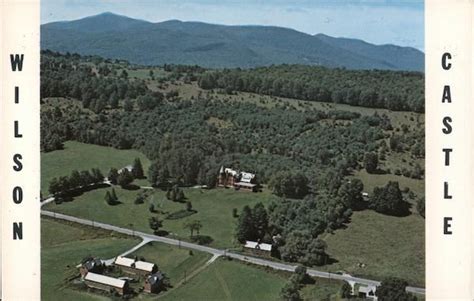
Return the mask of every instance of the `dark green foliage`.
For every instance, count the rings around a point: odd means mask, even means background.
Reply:
[[[187,217],[196,213],[196,211],[192,210],[179,210],[168,214],[166,217],[166,219],[170,220],[174,220],[183,218]]]
[[[317,239],[313,239],[310,233],[306,231],[292,231],[285,239],[285,245],[279,248],[282,259],[291,262],[297,262],[307,266],[318,266],[326,264],[329,256],[326,253],[327,245],[323,240]]]
[[[352,288],[350,284],[348,282],[344,281],[343,280],[343,284],[342,284],[339,292],[339,296],[342,298],[348,299],[352,297]]]
[[[132,168],[132,174],[135,179],[140,179],[144,178],[144,173],[143,169],[142,164],[139,158],[136,158],[134,161]]]
[[[326,230],[331,231],[340,228],[344,223],[348,222],[352,213],[351,209],[345,206],[337,196],[320,195],[322,196],[312,197],[307,200],[301,201],[289,201],[287,200],[271,203],[268,209],[269,219],[269,226],[274,232],[282,234],[285,238],[294,231],[310,231],[311,237],[316,238]]]
[[[117,184],[118,176],[119,176],[118,171],[116,168],[111,168],[108,175],[108,179],[110,182],[110,183],[115,185]]]
[[[183,201],[185,198],[185,196],[183,191],[176,183],[172,188],[167,191],[166,196],[168,200],[175,201]]]
[[[151,95],[149,94],[143,95],[138,97],[137,99],[137,103],[139,110],[152,110],[158,106],[159,105],[160,105],[163,99],[163,94],[159,93],[161,92],[156,92]]]
[[[290,280],[283,287],[280,293],[280,296],[283,300],[288,301],[298,301],[302,300],[299,291],[300,288],[298,283],[295,282]]]
[[[416,208],[418,213],[424,218],[425,218],[425,198],[423,197],[419,198],[418,198],[416,202]]]
[[[313,101],[341,103],[357,106],[384,108],[397,111],[406,110],[418,112],[424,112],[424,76],[419,73],[384,71],[350,71],[343,69],[330,69],[322,67],[318,67],[295,65],[283,65],[279,66],[264,67],[253,69],[245,69],[210,71],[203,74],[198,82],[203,89],[221,88],[231,91],[240,91]],[[350,82],[350,87],[346,84]]]
[[[250,207],[246,205],[242,210],[241,214],[239,216],[237,227],[236,236],[237,240],[241,243],[245,243],[246,240],[254,240],[255,238],[255,231],[253,223],[252,212]]]
[[[252,209],[248,206],[244,206],[240,215],[239,216],[237,224],[236,237],[239,242],[243,243],[247,240],[254,241],[262,241],[268,232],[269,229],[268,224],[268,214],[263,204],[259,202]],[[234,216],[236,218],[236,210]]]
[[[303,198],[309,191],[308,184],[308,180],[305,175],[301,173],[287,172],[279,172],[272,176],[269,182],[269,185],[272,189],[273,193],[279,196],[287,197],[292,198]]]
[[[159,229],[163,226],[161,220],[155,217],[150,217],[149,220],[149,224],[150,228],[154,231],[155,234],[158,233]]]
[[[232,211],[232,216],[235,218],[239,217],[238,216],[238,212],[237,208],[233,208]]]
[[[259,203],[256,204],[252,210],[251,216],[252,216],[253,229],[257,238],[257,239],[262,240],[265,235],[268,229],[268,217],[267,212],[263,204],[259,202]]]
[[[155,213],[156,211],[155,207],[153,203],[152,202],[149,206],[149,210],[151,213]]]
[[[93,185],[101,184],[103,182],[104,178],[100,170],[94,168],[90,171],[81,171],[73,170],[70,176],[62,176],[58,178],[54,178],[50,181],[49,188],[49,192],[54,195],[63,194],[73,190],[86,188],[86,186]]]
[[[140,150],[153,161],[148,174],[150,183],[154,186],[168,188],[170,183],[180,179],[182,185],[194,185],[199,184],[214,188],[220,166],[238,162],[242,170],[253,171],[261,183],[268,183],[272,176],[284,170],[297,171],[312,181],[311,187],[336,193],[343,177],[348,175],[359,166],[366,152],[377,152],[385,137],[384,128],[390,126],[387,115],[359,116],[351,112],[333,111],[326,112],[309,108],[301,111],[277,104],[272,110],[246,102],[239,103],[213,99],[200,99],[194,102],[182,100],[171,103],[164,102],[153,110],[128,112],[124,110],[104,111],[108,114],[95,114],[76,105],[56,114],[53,108],[42,113],[42,132],[56,132],[61,139],[70,139],[82,142],[110,146],[122,149],[133,148]],[[70,88],[83,81],[86,87],[89,78],[95,89],[87,89],[97,94],[104,93],[117,94],[120,99],[129,99],[134,102],[138,96],[148,94],[152,96],[154,92],[139,84],[140,80],[127,81],[110,75],[105,78],[94,75],[90,69],[89,58],[77,58],[69,60],[61,55],[43,55],[44,85],[41,89],[50,90],[52,83],[65,86],[58,95],[67,96]],[[422,127],[419,131],[413,131],[404,136],[403,146],[409,148],[423,136]],[[230,126],[218,127],[208,122],[210,117],[226,121]],[[335,126],[327,121],[335,119],[350,119],[350,123]],[[77,77],[77,81],[70,82],[66,79]],[[289,192],[303,195],[305,191]]]
[[[112,199],[114,202],[118,202],[118,198],[116,194],[116,192],[114,188],[112,188],[111,194],[110,194]]]
[[[361,180],[357,179],[351,179],[340,186],[338,194],[341,199],[341,202],[348,208],[354,210],[363,209],[363,201],[362,194],[364,186]]]
[[[364,167],[368,173],[374,173],[377,171],[378,167],[378,155],[375,153],[369,152],[371,153],[367,153],[364,158]]]
[[[193,211],[193,209],[191,201],[187,201],[186,204],[186,210],[189,211]]]
[[[117,180],[117,184],[123,187],[126,187],[133,182],[134,178],[132,174],[127,168],[123,168],[119,173]]]
[[[409,214],[409,204],[404,201],[402,193],[399,187],[399,183],[395,181],[390,181],[383,187],[375,187],[372,195],[370,201],[369,207],[380,213],[391,215],[400,216],[404,215]]]
[[[395,278],[386,278],[377,289],[376,293],[378,300],[383,301],[416,301],[417,297],[405,291],[408,284],[407,282],[401,279]]]
[[[115,205],[119,203],[118,200],[117,196],[115,195],[115,191],[111,191],[113,192],[111,193],[108,191],[107,190],[104,199],[107,204],[112,206]]]

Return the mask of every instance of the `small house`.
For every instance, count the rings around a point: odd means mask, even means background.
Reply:
[[[160,272],[159,271],[155,273],[148,276],[145,280],[144,291],[148,293],[158,293],[160,290],[163,284],[164,275]]]
[[[103,262],[98,258],[90,258],[85,261],[79,266],[79,270],[82,277],[83,277],[89,272],[91,272],[101,274],[103,270],[104,266]]]
[[[125,272],[131,274],[140,276],[149,275],[157,272],[158,268],[156,264],[137,260],[125,257],[119,256],[115,259],[114,264],[120,268]]]
[[[90,272],[85,275],[84,280],[85,284],[89,287],[102,290],[109,292],[114,291],[118,293],[119,295],[123,295],[127,293],[129,289],[128,281],[107,276]]]
[[[255,253],[261,254],[270,253],[272,250],[272,246],[271,244],[255,242],[253,241],[246,241],[246,242],[244,246],[245,248],[250,249]]]

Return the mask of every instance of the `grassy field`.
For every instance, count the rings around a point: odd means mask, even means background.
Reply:
[[[362,276],[372,279],[381,280],[386,277],[393,276],[400,277],[406,280],[411,284],[424,287],[425,253],[425,243],[424,220],[418,214],[412,214],[406,217],[393,217],[380,214],[370,210],[355,212],[352,216],[352,220],[347,229],[336,230],[334,234],[327,234],[325,240],[328,244],[328,253],[339,262],[321,268],[331,271],[344,271],[355,276]],[[359,268],[359,263],[367,265]]]
[[[125,227],[146,232],[152,233],[147,220],[152,216],[156,216],[164,220],[163,229],[171,233],[170,237],[189,239],[189,230],[183,228],[184,223],[191,220],[200,220],[203,226],[200,232],[201,235],[209,235],[213,240],[211,246],[222,248],[232,248],[234,244],[234,231],[236,219],[232,217],[232,208],[240,209],[246,205],[254,206],[258,202],[268,205],[275,197],[267,191],[259,193],[243,192],[237,192],[231,189],[221,189],[203,190],[195,188],[184,189],[185,196],[192,204],[193,208],[198,213],[179,219],[171,220],[165,219],[166,215],[173,212],[185,209],[186,204],[167,200],[163,191],[157,190],[142,204],[136,205],[134,201],[139,190],[127,190],[115,187],[116,192],[121,203],[115,206],[106,205],[104,198],[107,188],[99,189],[87,192],[76,198],[72,201],[60,204],[51,203],[45,206],[45,209]],[[151,203],[163,213],[151,213],[148,208]]]
[[[313,300],[323,300],[332,301],[345,300],[340,298],[338,293],[342,285],[342,281],[320,278],[314,278],[315,282],[314,284],[304,286],[301,290],[300,294],[303,299],[308,301]]]
[[[364,191],[369,193],[371,195],[375,187],[379,187],[384,186],[390,181],[395,181],[399,182],[400,189],[407,187],[412,191],[418,196],[424,196],[425,184],[424,180],[420,180],[408,178],[403,176],[399,176],[391,174],[368,174],[364,169],[355,173],[354,177],[359,179],[363,182],[364,186]]]
[[[284,277],[271,273],[265,272],[264,270],[250,266],[234,261],[218,260],[196,276],[179,289],[172,291],[168,295],[163,296],[162,300],[179,300],[183,301],[190,300],[202,301],[206,300],[210,301],[239,300],[245,301],[260,300],[279,300],[279,292],[285,281]]]
[[[178,247],[156,242],[151,242],[128,256],[128,257],[132,257],[136,256],[140,257],[144,257],[146,261],[152,262],[158,265],[159,269],[167,275],[170,279],[171,285],[174,285],[184,279],[185,273],[188,275],[197,269],[204,266],[206,262],[211,258],[210,254],[193,250],[191,255],[188,249]]]
[[[241,263],[237,261],[231,261],[223,259],[219,259],[185,284],[180,289],[174,290],[163,296],[162,300],[199,301],[222,301],[226,300],[241,301],[280,300],[279,296],[281,289],[285,284],[289,276],[287,273],[278,273],[272,270]],[[338,300],[337,293],[342,283],[336,280],[331,281],[317,278],[314,284],[304,286],[301,291],[301,295],[304,300],[324,300],[329,297],[333,300]]]
[[[118,169],[126,166],[132,164],[135,158],[140,158],[145,171],[147,170],[150,163],[148,159],[140,152],[133,150],[118,150],[113,148],[69,141],[64,144],[64,149],[46,153],[41,153],[41,190],[45,196],[49,194],[48,189],[49,181],[55,177],[70,175],[72,170],[87,170],[93,168],[99,168],[103,173],[105,177],[112,166]]]
[[[112,232],[99,230],[71,223],[55,221],[47,218],[43,218],[41,224],[41,237],[42,241],[41,260],[41,278],[42,300],[54,301],[71,300],[77,301],[88,300],[111,300],[104,296],[72,289],[69,283],[66,279],[75,275],[79,275],[78,269],[75,266],[85,257],[90,255],[106,259],[114,257],[138,243],[138,241]]]

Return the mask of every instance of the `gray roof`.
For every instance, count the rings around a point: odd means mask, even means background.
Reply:
[[[160,271],[158,272],[157,272],[148,276],[146,281],[152,285],[158,282],[163,281],[161,280],[165,277],[164,276]]]

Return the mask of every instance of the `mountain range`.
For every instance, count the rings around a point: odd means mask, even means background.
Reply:
[[[343,67],[349,69],[380,69],[418,71],[424,71],[424,53],[414,48],[391,45],[375,45],[357,39],[337,38],[321,34],[311,35],[287,28],[271,26],[234,26],[210,24],[199,22],[185,22],[176,20],[154,23],[109,13],[104,13],[77,20],[48,23],[41,26],[41,48],[62,52],[78,53],[84,55],[98,55],[109,58],[124,59],[136,64],[151,65],[176,64],[197,65],[214,68],[233,67],[245,68],[278,64],[291,64],[320,65],[330,67]]]

